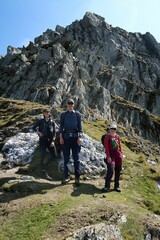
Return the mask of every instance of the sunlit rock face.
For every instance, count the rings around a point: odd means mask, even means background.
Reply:
[[[24,165],[31,162],[32,158],[32,156],[37,146],[38,140],[37,134],[35,133],[18,133],[18,134],[8,140],[3,147],[2,151],[4,152],[5,159],[6,159],[10,167],[17,165]]]
[[[160,112],[160,45],[150,33],[143,34],[137,33],[130,33],[118,27],[114,28],[110,25],[106,23],[103,17],[87,12],[81,20],[77,20],[66,27],[57,26],[55,30],[48,29],[40,36],[35,38],[34,43],[31,42],[27,47],[20,48],[8,47],[7,55],[0,58],[0,97],[6,97],[34,101],[45,104],[51,104],[53,108],[66,107],[66,102],[68,97],[72,96],[75,101],[75,106],[82,114],[86,118],[90,120],[101,117],[117,121],[132,131],[147,139],[159,144],[160,140],[160,122],[159,118]]]

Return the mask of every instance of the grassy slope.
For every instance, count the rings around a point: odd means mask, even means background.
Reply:
[[[0,208],[0,224],[1,228],[0,235],[0,239],[17,239],[15,240],[32,239],[36,240],[45,239],[64,239],[75,230],[84,226],[104,221],[109,224],[119,224],[124,239],[144,239],[143,235],[147,227],[151,229],[158,235],[158,230],[159,226],[154,216],[154,221],[150,213],[155,213],[160,215],[160,194],[157,190],[155,181],[160,181],[159,173],[160,171],[160,163],[153,167],[146,162],[146,156],[143,154],[137,154],[130,150],[127,146],[123,144],[123,152],[125,156],[123,173],[121,177],[121,181],[122,193],[111,192],[105,194],[101,194],[100,190],[103,186],[104,182],[103,178],[95,180],[82,180],[82,185],[76,189],[72,183],[63,187],[60,183],[60,177],[55,178],[54,181],[50,182],[36,178],[34,182],[8,184],[9,177],[4,177],[0,179],[0,185],[2,189],[0,197],[2,201]],[[92,137],[100,141],[101,136],[108,123],[103,120],[99,120],[95,122],[84,122],[84,131]],[[13,100],[17,110],[20,108],[24,110],[19,112],[19,117],[13,114],[15,119],[20,119],[22,125],[25,116],[27,117],[30,108],[43,108],[43,105],[28,103],[21,101],[17,102]],[[38,176],[38,163],[39,153],[37,152],[31,165],[19,171],[16,177],[28,171],[31,175]],[[50,162],[48,169],[55,177],[55,162]],[[127,219],[127,223],[120,224],[118,220],[122,215],[126,215]],[[132,141],[123,135],[122,140],[124,143]],[[120,128],[121,136],[124,130]],[[13,124],[8,121],[9,127]],[[24,111],[28,112],[23,117]],[[7,108],[1,111],[7,112]]]

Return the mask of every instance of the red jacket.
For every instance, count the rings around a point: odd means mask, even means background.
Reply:
[[[118,150],[122,152],[121,144],[120,140],[120,136],[117,134],[114,136],[113,136],[109,134],[105,136],[104,141],[104,145],[106,153],[107,158],[110,157],[110,151],[113,150]]]

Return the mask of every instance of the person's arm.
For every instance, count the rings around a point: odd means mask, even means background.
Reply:
[[[52,125],[53,127],[53,140],[55,140],[56,132],[55,122],[53,121]]]
[[[39,130],[40,124],[40,120],[38,119],[35,124],[34,124],[32,129],[33,129],[34,132],[38,132],[37,133],[39,137],[43,135]]]
[[[104,139],[104,145],[107,158],[111,157],[110,156],[109,147],[109,139],[107,135]]]
[[[60,125],[59,129],[60,137],[60,144],[64,144],[63,136],[62,135],[63,131],[64,119],[64,114],[66,113],[61,113],[60,120]]]
[[[106,153],[107,158],[107,162],[110,163],[111,163],[112,159],[111,160],[110,151],[109,153],[110,148],[109,143],[110,141],[108,136],[106,136],[104,140],[104,145]]]
[[[63,115],[66,113],[62,112],[60,116],[60,122],[59,133],[62,134],[63,133],[64,119],[65,116]]]
[[[53,129],[52,136],[50,144],[50,147],[55,147],[55,132],[56,134],[55,127],[55,123],[56,122],[52,121],[52,125]]]
[[[79,137],[82,137],[83,132],[82,128],[82,124],[81,115],[78,111],[77,116],[78,129]]]
[[[32,128],[34,132],[37,132],[38,130],[39,124],[39,120],[36,120],[36,121],[33,126]]]
[[[120,138],[120,136],[118,136],[119,149],[121,153],[122,152],[122,148]]]
[[[40,132],[40,127],[41,121],[42,120],[38,119],[35,124],[34,124],[32,129],[33,129],[34,132],[37,132],[38,136],[41,137],[44,135],[42,134],[44,133]]]
[[[77,114],[77,118],[78,130],[78,135],[77,144],[80,145],[82,144],[82,138],[83,134],[82,125],[81,115],[78,111],[76,114]]]
[[[56,136],[55,122],[53,120],[52,125],[53,129],[52,138],[52,144],[54,144]]]

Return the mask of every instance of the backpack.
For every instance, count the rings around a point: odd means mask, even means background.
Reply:
[[[104,147],[104,142],[105,136],[108,134],[105,134],[101,136],[101,142]]]

